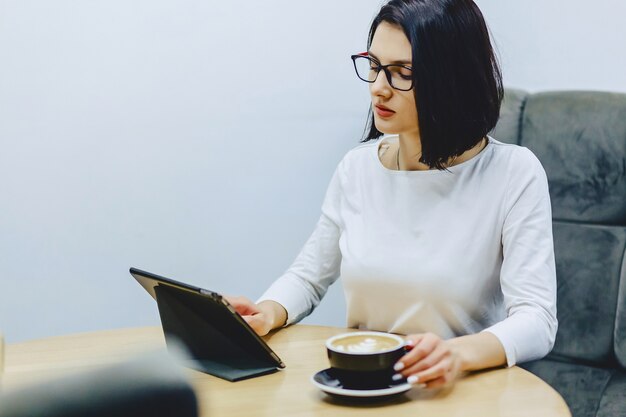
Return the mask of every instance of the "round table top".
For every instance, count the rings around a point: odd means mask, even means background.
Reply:
[[[272,374],[232,383],[197,371],[188,370],[189,376],[199,401],[201,415],[214,417],[229,416],[372,416],[390,415],[397,416],[536,416],[567,417],[571,415],[565,402],[555,390],[536,376],[518,367],[470,373],[450,387],[437,390],[413,388],[408,392],[379,402],[347,401],[334,398],[320,391],[310,381],[312,375],[328,366],[324,342],[328,337],[351,330],[340,328],[304,325],[295,325],[270,334],[264,338],[286,365],[285,369]],[[55,337],[7,345],[5,367],[2,383],[5,387],[19,385],[69,372],[116,362],[133,353],[164,346],[165,341],[160,327],[147,327],[94,332]]]

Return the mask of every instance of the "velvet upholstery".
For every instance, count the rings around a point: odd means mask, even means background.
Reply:
[[[626,251],[625,249],[621,269],[620,287],[618,295],[617,309],[614,338],[614,347],[617,359],[623,368],[626,368]]]
[[[615,371],[596,367],[545,359],[537,361],[521,364],[521,367],[539,376],[559,392],[568,405],[573,417],[595,417],[605,391]]]
[[[543,164],[549,179],[554,218],[568,221],[626,225],[626,95],[595,92],[563,92],[531,95],[527,98],[522,120],[520,144],[531,149]]]
[[[555,388],[565,399],[574,417],[626,417],[626,110],[626,95],[601,92],[552,92],[528,94],[518,90],[507,90],[499,122],[492,134],[496,139],[510,143],[515,134],[511,131],[517,126],[517,143],[530,149],[539,159],[547,173],[552,205],[554,245],[558,288],[557,301],[558,331],[553,351],[544,359],[520,365],[539,376]],[[521,123],[514,123],[516,113]]]
[[[528,93],[522,90],[510,89],[506,89],[498,123],[490,135],[502,142],[514,144],[519,144],[520,136],[520,128],[522,113]]]
[[[626,239],[626,228],[622,228],[553,221],[553,229],[557,274],[558,278],[557,311],[559,327],[555,344],[552,354],[599,365],[610,365],[614,363],[613,329],[615,321],[620,272]]]
[[[626,372],[616,372],[613,375],[603,394],[598,410],[597,417],[622,417],[626,416]]]

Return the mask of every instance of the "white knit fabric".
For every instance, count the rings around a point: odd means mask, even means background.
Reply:
[[[493,333],[504,346],[509,366],[545,356],[553,346],[557,328],[556,309],[556,279],[552,231],[551,209],[546,173],[538,160],[528,148],[502,143],[490,137],[488,144],[478,155],[445,171],[398,171],[387,169],[379,159],[380,145],[398,141],[398,136],[387,136],[380,140],[359,146],[347,153],[336,170],[327,191],[318,224],[299,255],[286,273],[274,282],[258,301],[269,299],[279,302],[288,311],[288,324],[301,320],[317,306],[331,284],[342,276],[347,308],[347,326],[403,334],[434,332],[445,339],[485,331]]]

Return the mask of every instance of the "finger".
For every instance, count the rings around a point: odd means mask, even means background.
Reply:
[[[405,369],[403,369],[402,373],[406,378],[410,375],[416,374],[420,372],[433,367],[450,355],[449,349],[444,345],[440,343],[432,352],[425,357],[420,360],[413,365]]]
[[[441,377],[446,377],[451,374],[452,366],[451,360],[449,358],[445,358],[445,359],[437,363],[436,365],[425,370],[412,375],[410,377],[413,383],[414,382],[427,383]],[[416,377],[415,379],[412,378],[411,377]]]
[[[236,308],[249,306],[252,302],[245,297],[241,296],[223,296],[230,304]]]
[[[406,346],[411,348],[413,347],[422,340],[425,335],[426,334],[414,334],[406,336],[405,340],[405,344]]]
[[[245,321],[246,321],[259,336],[265,336],[268,332],[266,324],[262,314],[257,314],[251,315],[242,316]]]
[[[449,383],[444,377],[440,377],[435,379],[428,382],[429,383],[424,384],[426,388],[430,389],[443,387]]]
[[[423,358],[429,355],[436,347],[440,340],[437,336],[426,334],[420,340],[411,350],[400,359],[394,368],[397,371],[410,367]]]
[[[430,381],[425,384],[427,388],[437,388],[450,385],[458,378],[459,374],[458,369],[453,366],[451,370],[446,371],[442,377],[436,378]]]
[[[260,312],[256,305],[252,301],[245,297],[241,296],[237,296],[233,297],[229,296],[227,297],[223,297],[232,305],[239,314],[244,315],[250,315],[255,314]]]

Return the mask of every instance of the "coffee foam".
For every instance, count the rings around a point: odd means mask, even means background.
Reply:
[[[332,344],[333,349],[340,352],[355,353],[373,353],[385,351],[398,347],[401,344],[396,340],[392,338],[377,336],[370,337],[366,336],[349,336],[347,337],[335,340]]]

